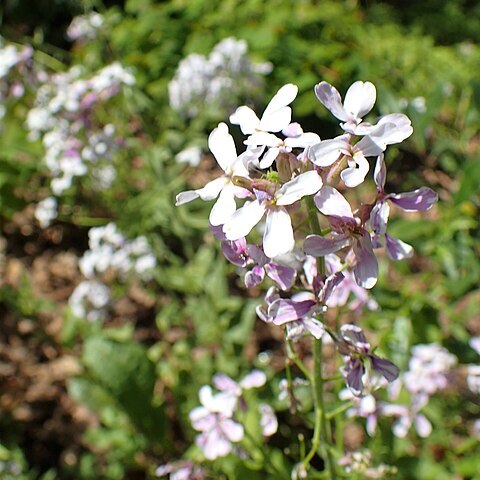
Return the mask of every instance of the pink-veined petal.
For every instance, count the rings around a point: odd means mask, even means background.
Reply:
[[[360,286],[367,289],[371,289],[376,284],[378,276],[378,263],[372,247],[370,236],[369,232],[366,232],[353,243],[353,248],[357,261],[353,271],[356,282]]]
[[[304,326],[309,333],[317,339],[317,340],[321,338],[325,332],[325,328],[323,324],[319,321],[313,318],[309,317],[304,317],[303,322]]]
[[[380,154],[377,159],[374,171],[374,180],[378,190],[382,193],[384,190],[386,178],[386,167],[383,154]]]
[[[232,167],[237,158],[236,147],[232,136],[229,134],[228,127],[225,123],[219,123],[217,128],[212,131],[209,136],[208,141],[209,148],[221,168],[226,172]]]
[[[315,193],[322,188],[323,183],[321,177],[314,170],[303,173],[292,180],[284,184],[276,194],[276,205],[290,205],[301,199],[303,196],[316,194]]]
[[[314,87],[315,94],[317,98],[334,116],[340,120],[344,121],[348,121],[351,117],[345,110],[342,104],[342,100],[340,94],[337,89],[328,83],[323,81],[318,84]]]
[[[351,238],[346,235],[338,235],[334,237],[330,238],[323,237],[319,235],[310,235],[305,238],[303,248],[304,252],[308,254],[313,256],[318,257],[324,256],[328,254],[333,253],[343,248],[351,243]]]
[[[392,260],[402,260],[413,256],[413,247],[410,245],[400,240],[385,234],[385,238],[386,248],[387,253]]]
[[[228,240],[236,240],[242,237],[246,237],[257,223],[261,220],[265,212],[265,205],[257,200],[248,202],[242,207],[235,212],[225,224],[223,228],[225,235]]]
[[[329,186],[325,186],[315,195],[314,200],[315,204],[321,213],[328,216],[333,216],[353,218],[353,214],[350,205],[343,195],[334,188]]]
[[[356,119],[361,119],[372,109],[376,99],[376,87],[370,82],[355,81],[349,88],[345,96],[344,105],[344,110],[349,114]]]
[[[287,211],[284,207],[272,207],[267,211],[265,232],[263,238],[263,246],[264,252],[267,257],[272,258],[292,251],[295,245],[294,235],[290,217]]]
[[[391,194],[387,197],[390,201],[406,211],[425,211],[432,207],[432,205],[436,203],[438,199],[438,194],[428,187],[422,187],[414,191],[397,194]]]

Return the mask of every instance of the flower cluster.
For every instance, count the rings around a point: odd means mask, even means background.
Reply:
[[[209,219],[213,233],[222,243],[222,250],[228,260],[245,270],[245,284],[249,288],[259,285],[268,278],[275,284],[266,294],[264,305],[256,310],[263,321],[285,327],[287,339],[295,340],[307,334],[319,339],[328,331],[345,359],[343,374],[349,387],[357,396],[363,393],[365,377],[370,368],[391,382],[398,376],[398,370],[391,362],[376,355],[359,327],[347,324],[337,333],[332,332],[325,323],[324,313],[329,308],[346,304],[352,293],[356,298],[350,308],[357,311],[364,307],[375,309],[377,304],[369,298],[367,291],[377,283],[378,263],[375,251],[383,247],[391,259],[398,260],[410,257],[414,251],[411,246],[387,233],[391,205],[408,212],[428,210],[437,200],[437,194],[427,186],[406,193],[390,193],[385,190],[387,172],[384,153],[388,146],[399,143],[412,134],[411,122],[406,115],[398,113],[381,116],[373,124],[363,120],[372,109],[376,99],[376,89],[372,83],[357,81],[349,88],[343,101],[338,91],[326,82],[321,82],[314,88],[317,99],[339,120],[343,133],[334,139],[321,139],[316,133],[304,131],[298,123],[292,122],[291,105],[299,89],[293,84],[284,85],[271,100],[260,117],[248,106],[240,106],[230,117],[230,123],[239,126],[245,137],[245,150],[239,154],[227,123],[221,123],[210,134],[208,141],[209,148],[223,172],[202,188],[177,194],[176,204],[181,205],[196,199],[215,200]],[[376,157],[373,174],[375,196],[364,203],[353,205],[348,199],[349,192],[364,182],[370,169],[370,157]],[[306,202],[308,209],[301,209]]]
[[[98,121],[94,112],[111,98],[118,94],[124,86],[132,86],[135,81],[131,73],[117,62],[102,69],[89,78],[83,68],[76,65],[66,72],[47,76],[37,91],[35,105],[28,113],[26,124],[31,140],[41,139],[45,150],[45,162],[52,175],[51,190],[56,195],[60,195],[70,187],[74,178],[87,174],[89,164],[94,172],[94,177],[101,188],[110,185],[116,173],[111,164],[112,157],[121,144],[121,139],[116,137],[113,125],[103,124]]]
[[[103,16],[96,12],[90,12],[89,14],[77,16],[73,18],[69,26],[68,26],[66,34],[68,39],[74,41],[84,41],[93,39],[96,37],[97,33],[102,26],[104,22]]]
[[[247,52],[248,48],[245,41],[232,38],[225,38],[215,46],[208,57],[198,54],[191,54],[181,61],[173,78],[169,84],[169,96],[170,106],[187,118],[195,117],[207,106],[216,110],[225,111],[233,106],[240,96],[258,88],[261,84],[261,76],[272,70],[270,64],[261,64],[253,63],[248,59]]]
[[[35,81],[35,77],[32,66],[33,49],[29,46],[25,46],[21,48],[14,45],[5,43],[2,37],[0,37],[0,121],[6,113],[6,103],[9,98],[19,98],[24,94],[25,88],[25,83],[31,83]]]
[[[103,227],[90,228],[89,233],[89,248],[80,259],[79,264],[80,272],[87,278],[77,286],[70,297],[69,304],[74,314],[79,317],[94,321],[103,319],[106,313],[106,308],[110,301],[110,290],[101,280],[101,276],[108,271],[112,271],[124,277],[131,272],[135,272],[141,279],[148,280],[156,264],[156,260],[145,237],[138,237],[133,240],[128,240],[118,229],[114,223],[110,223]]]
[[[348,412],[349,417],[361,417],[366,419],[367,432],[371,437],[375,434],[378,418],[382,416],[395,418],[392,429],[395,436],[402,438],[406,436],[412,425],[420,437],[428,437],[433,429],[431,423],[421,411],[428,403],[431,396],[444,389],[449,385],[449,373],[457,361],[456,357],[436,343],[415,345],[412,349],[412,355],[409,362],[409,369],[390,385],[389,392],[391,401],[398,398],[401,390],[407,394],[408,401],[404,403],[391,403],[378,400],[374,392],[378,386],[374,383],[370,385],[370,393],[359,399],[353,399],[354,405]],[[348,394],[343,393],[341,398],[345,399],[349,398]]]
[[[196,438],[196,443],[203,452],[206,458],[210,460],[227,455],[233,450],[234,444],[240,442],[244,436],[244,427],[234,419],[235,415],[239,410],[244,412],[249,408],[243,396],[244,391],[263,386],[267,380],[265,374],[259,370],[253,370],[238,383],[225,374],[216,374],[213,379],[213,384],[218,391],[215,394],[209,385],[205,385],[200,389],[199,396],[202,405],[190,411],[190,419],[194,429],[201,432]],[[259,405],[260,423],[264,436],[271,436],[276,432],[278,425],[277,420],[272,408],[266,404]]]

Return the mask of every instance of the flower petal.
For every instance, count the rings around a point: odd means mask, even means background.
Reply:
[[[230,123],[235,125],[239,125],[243,134],[248,135],[253,134],[259,125],[260,121],[254,111],[250,108],[246,106],[242,106],[237,108],[237,109],[229,118]]]
[[[314,200],[315,204],[321,213],[328,216],[333,216],[353,218],[353,214],[350,205],[343,195],[339,191],[332,187],[328,186],[325,186],[315,195]]]
[[[284,184],[276,194],[276,205],[290,205],[301,199],[303,196],[316,194],[315,193],[322,188],[323,183],[321,177],[313,170],[302,174],[296,177],[292,180]]]
[[[295,245],[294,235],[290,217],[287,211],[284,207],[270,207],[267,212],[265,232],[263,238],[263,248],[266,256],[272,258],[292,251]]]
[[[249,202],[235,212],[225,224],[223,230],[228,240],[237,240],[248,235],[253,228],[262,218],[265,212],[265,206],[257,200]]]
[[[209,221],[212,226],[217,226],[225,224],[230,218],[236,210],[235,193],[235,187],[230,181],[223,189],[220,194],[217,201],[213,206],[209,216]]]
[[[377,161],[375,166],[374,175],[374,180],[376,185],[379,192],[383,192],[384,190],[386,178],[386,166],[383,154],[382,154],[377,157]]]
[[[369,113],[376,101],[376,87],[370,82],[355,81],[349,88],[345,96],[344,107],[345,112],[356,119],[360,119],[368,113]]]
[[[400,240],[385,234],[385,237],[387,253],[392,260],[402,260],[413,256],[413,247],[410,245]]]
[[[199,194],[195,190],[191,190],[189,191],[185,191],[178,194],[177,193],[175,205],[179,206],[199,198]]]
[[[345,235],[338,235],[334,237],[330,238],[326,238],[318,235],[310,235],[305,239],[303,247],[303,251],[308,254],[317,257],[321,257],[331,253],[333,253],[350,244],[351,240],[349,236]]]
[[[338,119],[343,121],[347,121],[351,119],[351,117],[345,110],[342,104],[342,100],[340,94],[337,89],[328,83],[323,81],[318,84],[314,87],[315,94],[318,100]]]
[[[425,211],[432,207],[438,200],[438,194],[428,187],[422,187],[414,191],[397,194],[390,194],[387,198],[405,211]]]
[[[340,156],[344,151],[350,149],[350,144],[342,137],[338,137],[336,138],[322,141],[319,143],[310,147],[308,151],[308,155],[311,161],[316,165],[320,167],[327,167],[333,164]]]
[[[345,169],[341,172],[341,177],[347,187],[353,188],[361,184],[364,180],[369,170],[369,163],[360,151],[353,156],[353,161],[349,161],[349,167]]]
[[[208,140],[208,146],[221,168],[226,172],[234,163],[237,159],[236,147],[232,136],[229,134],[228,127],[225,123],[219,123],[217,128],[214,129],[210,134]]]
[[[362,237],[358,238],[353,244],[353,250],[356,256],[357,262],[353,270],[355,279],[358,285],[367,289],[371,289],[376,284],[378,276],[378,263],[375,255],[373,251],[372,245],[369,233],[365,232]]]

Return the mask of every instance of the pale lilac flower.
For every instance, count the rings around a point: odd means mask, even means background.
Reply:
[[[378,198],[377,202],[372,209],[370,216],[370,223],[374,232],[373,242],[375,247],[381,246],[384,240],[387,253],[392,260],[399,260],[413,256],[413,247],[400,240],[389,236],[386,232],[390,208],[388,202],[392,203],[406,211],[425,211],[432,207],[438,200],[438,196],[432,189],[425,187],[409,192],[397,194],[388,194],[385,192],[386,170],[383,154],[378,156],[374,173],[374,178],[378,193]]]
[[[403,374],[403,382],[408,391],[414,394],[422,394],[431,395],[447,387],[449,382],[448,374],[457,361],[456,357],[448,352],[446,349],[435,343],[431,344],[421,344],[417,345],[412,348],[412,356],[409,362],[409,370]]]
[[[274,435],[278,429],[278,421],[273,409],[270,405],[266,404],[260,404],[259,407],[260,415],[261,413],[260,426],[261,426],[263,435],[267,437]]]
[[[257,314],[264,322],[271,322],[277,325],[286,325],[287,339],[296,340],[307,334],[311,334],[318,339],[322,337],[325,331],[324,325],[313,316],[318,312],[323,310],[318,305],[314,294],[310,292],[303,292],[293,295],[291,299],[285,299],[281,298],[270,289],[265,296],[265,300],[267,304],[267,309],[257,308]]]
[[[412,425],[414,425],[417,432],[420,437],[425,438],[431,434],[432,426],[429,420],[420,411],[428,402],[428,395],[422,393],[414,396],[410,407],[402,405],[389,404],[384,406],[382,411],[383,415],[396,417],[397,419],[392,428],[394,435],[400,438],[404,438],[406,436]]]
[[[359,286],[355,280],[354,276],[348,269],[342,270],[343,278],[337,287],[332,292],[325,303],[328,308],[341,307],[347,304],[348,300],[353,296],[347,307],[358,316],[365,306],[370,310],[375,311],[379,309],[378,303],[370,294],[368,290]],[[325,256],[327,270],[331,273],[339,271],[342,267],[339,257],[333,253]]]
[[[354,254],[355,261],[353,271],[357,284],[364,288],[370,289],[375,285],[378,275],[378,263],[374,253],[370,235],[360,223],[359,219],[354,217],[350,206],[346,199],[334,187],[324,186],[314,198],[315,203],[320,212],[327,216],[332,229],[331,237],[316,235],[308,235],[305,241],[303,249],[307,254],[317,257],[333,253],[345,247],[350,246]]]
[[[362,122],[362,118],[370,112],[376,100],[376,87],[370,82],[355,81],[349,88],[345,96],[344,104],[337,89],[325,81],[323,81],[316,85],[314,89],[317,99],[338,119],[345,123],[341,125],[344,130],[355,132],[355,128]]]
[[[195,190],[182,192],[176,196],[176,205],[178,206],[198,198],[205,200],[212,200],[218,198],[210,213],[209,219],[210,223],[214,226],[222,225],[227,222],[236,210],[235,196],[239,193],[240,188],[234,185],[232,180],[233,176],[239,176],[248,177],[248,172],[240,158],[237,155],[235,144],[233,138],[228,131],[228,126],[224,123],[220,123],[211,133],[208,140],[209,147],[217,162],[224,172],[220,177],[207,183],[203,188]]]
[[[413,131],[410,120],[404,114],[392,114],[381,117],[375,126],[362,122],[362,117],[370,111],[375,103],[376,93],[374,85],[369,82],[362,82],[358,81],[353,84],[347,92],[344,104],[342,105],[340,95],[336,89],[326,82],[319,83],[315,88],[315,93],[320,102],[338,118],[344,122],[340,126],[348,133],[333,139],[323,141],[309,149],[309,154],[313,163],[321,168],[330,166],[342,157],[346,158],[348,167],[341,172],[341,177],[347,187],[353,188],[362,183],[369,170],[369,164],[366,157],[376,156],[385,151],[387,145],[399,143],[410,136]],[[365,135],[362,139],[355,144],[351,144],[354,136]]]
[[[215,227],[211,225],[210,229],[221,242],[222,254],[233,264],[247,269],[244,279],[246,288],[252,288],[262,283],[266,275],[277,284],[277,286],[283,290],[287,290],[291,288],[295,280],[296,274],[296,269],[278,262],[280,261],[274,261],[268,258],[259,247],[246,243],[244,236],[237,240],[227,240],[221,227]]]
[[[390,383],[398,377],[399,371],[397,367],[390,361],[380,357],[373,353],[372,349],[360,327],[350,324],[346,324],[341,327],[339,335],[336,341],[339,351],[344,357],[344,365],[342,368],[342,373],[346,381],[348,387],[354,395],[358,396],[362,394],[364,390],[365,361],[368,359],[373,370],[381,375]]]
[[[220,392],[214,395],[210,387],[206,385],[200,389],[199,395],[202,406],[194,408],[190,413],[190,419],[194,429],[201,432],[196,438],[196,443],[203,451],[207,459],[211,460],[228,455],[232,450],[233,447],[232,442],[239,442],[243,439],[244,433],[243,426],[237,423],[231,418],[237,403],[237,397],[229,392]]]
[[[226,374],[220,373],[215,374],[213,378],[213,384],[217,389],[226,394],[230,394],[235,397],[241,397],[243,390],[247,390],[261,387],[265,384],[267,379],[266,375],[262,370],[254,369],[248,374],[238,383]]]
[[[155,472],[155,476],[160,477],[164,476],[169,475],[169,480],[204,480],[207,476],[206,472],[199,466],[194,464],[194,462],[187,460],[164,464],[158,467]]]
[[[315,194],[322,186],[322,180],[316,171],[309,171],[299,175],[283,185],[277,190],[271,193],[261,190],[255,190],[256,199],[248,202],[234,213],[224,225],[223,230],[228,240],[237,240],[242,237],[246,237],[257,223],[266,215],[266,225],[263,237],[263,249],[266,256],[272,258],[292,251],[295,245],[294,233],[289,214],[286,207],[293,204],[305,196]]]

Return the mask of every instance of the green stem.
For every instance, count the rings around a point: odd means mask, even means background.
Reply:
[[[323,444],[323,456],[326,463],[326,469],[329,473],[331,480],[337,479],[333,456],[331,452],[332,439],[327,428],[327,421],[325,409],[324,390],[324,382],[322,368],[322,352],[323,348],[322,339],[317,340],[313,338],[313,367],[312,384],[315,413],[314,431],[311,449],[303,461],[304,469],[308,469],[311,461],[319,449],[321,441]],[[314,233],[321,235],[322,233],[318,217],[318,213],[312,197],[308,197],[307,202],[310,224]],[[319,257],[317,260],[317,271],[318,275],[324,276],[326,272],[324,257]]]

